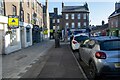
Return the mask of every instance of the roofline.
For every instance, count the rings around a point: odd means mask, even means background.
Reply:
[[[60,13],[77,13],[81,12],[86,13],[91,13],[88,11],[63,11]]]
[[[116,14],[113,15],[108,17],[108,19],[116,16],[120,15],[120,13]]]
[[[84,5],[80,5],[82,6],[63,6],[63,8],[66,7],[87,7]]]

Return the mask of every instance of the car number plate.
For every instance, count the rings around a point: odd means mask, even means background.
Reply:
[[[115,67],[117,68],[120,68],[120,63],[115,63]]]

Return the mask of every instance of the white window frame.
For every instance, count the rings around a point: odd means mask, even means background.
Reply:
[[[78,22],[78,28],[81,28],[81,24],[82,23]]]
[[[54,18],[52,22],[55,23],[55,19]]]
[[[4,5],[3,0],[1,0],[0,3],[0,15],[4,15]]]
[[[56,26],[53,26],[54,31],[56,28]]]
[[[118,21],[116,20],[115,26],[118,27]]]
[[[69,27],[69,23],[67,21],[66,26],[68,29]]]
[[[85,21],[83,25],[86,27],[87,23]]]
[[[81,14],[78,14],[78,19],[81,19]]]
[[[57,19],[57,23],[60,23],[60,19]]]
[[[60,28],[60,26],[57,26],[57,30],[61,29]]]
[[[76,23],[72,22],[72,28],[75,28],[75,24]]]
[[[69,19],[69,14],[65,14],[65,18],[68,19]]]
[[[71,19],[74,19],[75,18],[75,14],[71,14]]]
[[[12,5],[12,9],[13,15],[17,15],[17,7],[14,5]]]
[[[86,19],[86,13],[83,14],[83,19]]]

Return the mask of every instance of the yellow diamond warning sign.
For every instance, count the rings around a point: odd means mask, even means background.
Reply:
[[[9,28],[18,28],[19,26],[19,20],[18,16],[8,16],[8,24]]]

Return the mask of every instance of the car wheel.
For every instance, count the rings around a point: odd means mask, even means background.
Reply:
[[[97,72],[95,65],[93,61],[92,61],[89,66],[90,70],[90,77],[95,80],[98,80],[98,76],[96,74],[96,70]]]

